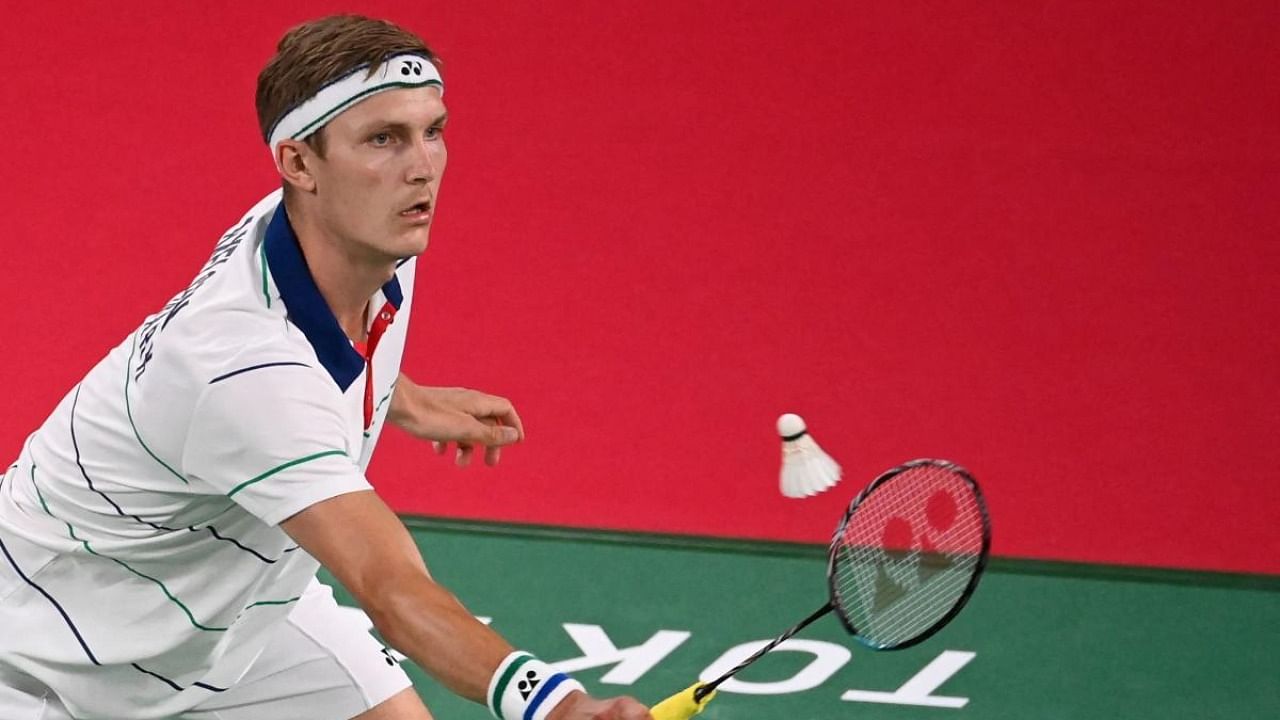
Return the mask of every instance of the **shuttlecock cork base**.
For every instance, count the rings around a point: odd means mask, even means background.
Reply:
[[[782,459],[780,477],[780,490],[785,497],[800,498],[813,496],[835,485],[841,479],[841,468],[814,440],[802,418],[794,413],[785,413],[778,418],[777,429],[782,441]]]

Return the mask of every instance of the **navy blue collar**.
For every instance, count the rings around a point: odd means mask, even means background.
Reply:
[[[362,355],[354,348],[315,284],[288,218],[285,206],[281,201],[268,226],[264,239],[266,262],[287,311],[288,319],[300,329],[313,347],[319,360],[343,392],[363,373],[366,361]],[[392,306],[399,310],[403,297],[397,276],[382,286],[382,293]],[[371,308],[375,314],[380,308]]]

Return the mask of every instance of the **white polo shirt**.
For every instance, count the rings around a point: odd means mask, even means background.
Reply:
[[[278,523],[318,501],[370,487],[363,474],[385,418],[401,359],[413,288],[414,260],[402,261],[393,279],[371,298],[370,324],[390,322],[375,349],[370,387],[365,358],[343,333],[313,282],[277,191],[260,202],[219,240],[210,259],[191,284],[94,367],[29,439],[0,486],[0,663],[34,676],[57,691],[72,713],[82,718],[167,718],[236,683],[313,578],[319,565],[279,528]],[[17,595],[30,598],[22,608],[10,600]]]

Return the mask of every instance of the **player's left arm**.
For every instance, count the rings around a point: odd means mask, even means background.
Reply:
[[[390,422],[416,437],[432,441],[437,452],[443,455],[449,443],[457,443],[456,463],[460,466],[469,465],[475,448],[483,446],[486,465],[497,465],[502,447],[522,441],[524,437],[523,425],[511,402],[505,398],[459,387],[429,387],[416,384],[402,372],[398,378],[387,417]]]

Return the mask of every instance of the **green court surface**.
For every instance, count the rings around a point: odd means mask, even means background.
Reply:
[[[737,688],[726,687],[701,716],[709,720],[930,719],[1120,718],[1125,719],[1280,718],[1280,578],[1077,565],[996,559],[969,604],[956,620],[922,645],[897,652],[869,652],[845,634],[835,617],[823,618],[800,634],[790,649],[768,655],[740,674]],[[826,602],[824,549],[813,546],[710,540],[410,519],[410,526],[436,577],[516,645],[569,669],[596,695],[630,694],[650,704],[696,680],[704,670],[730,667],[755,648],[741,646],[773,638]],[[405,664],[438,720],[489,718],[485,708],[455,698],[410,663]]]

